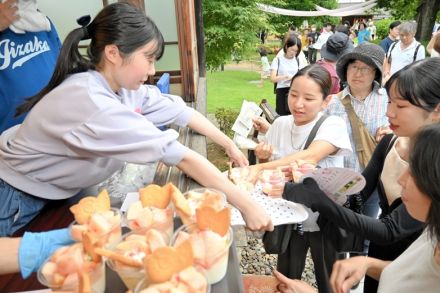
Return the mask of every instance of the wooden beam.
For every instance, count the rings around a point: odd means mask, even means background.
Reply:
[[[185,0],[174,0],[175,5],[176,19],[178,33],[180,60],[182,75],[183,97],[187,103],[195,100],[195,92],[196,82],[194,76],[195,69],[193,61],[193,55],[197,52],[193,52],[192,43],[193,32],[192,25],[194,10],[193,1]]]

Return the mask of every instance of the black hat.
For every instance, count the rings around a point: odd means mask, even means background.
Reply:
[[[344,54],[352,51],[354,47],[351,40],[350,40],[348,35],[341,32],[336,32],[328,38],[327,42],[322,46],[321,51],[321,57],[328,60],[332,61],[336,61]]]
[[[359,45],[353,49],[353,51],[344,55],[337,61],[336,68],[337,73],[342,82],[346,82],[347,78],[346,75],[348,63],[354,60],[358,60],[363,62],[376,69],[379,74],[377,74],[375,79],[380,85],[382,80],[383,65],[385,54],[382,48],[378,45],[366,42]]]

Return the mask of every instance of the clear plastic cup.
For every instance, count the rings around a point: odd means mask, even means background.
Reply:
[[[128,266],[108,258],[107,257],[106,262],[110,269],[116,272],[119,276],[128,289],[133,290],[138,282],[145,277],[145,268],[134,267]],[[126,241],[128,237],[137,235],[140,236],[135,238],[140,240],[141,236],[134,232],[128,232],[117,239],[108,245],[106,248],[118,253],[117,246],[122,242]],[[140,261],[146,256],[146,252],[143,254],[135,250],[134,249],[132,256]],[[147,247],[146,239],[145,237],[145,244]],[[139,253],[136,255],[133,253]]]
[[[298,166],[298,163],[295,162],[290,164],[292,175],[293,181],[296,182],[300,182],[302,177],[315,170],[316,168],[317,167],[313,164],[305,162],[302,164]]]
[[[145,278],[140,281],[136,286],[134,290],[134,293],[142,293],[143,290],[148,288],[150,286],[154,286],[148,280],[146,276]],[[206,281],[206,290],[199,290],[195,291],[193,290],[189,293],[210,293],[211,291],[211,286],[207,280],[205,271],[201,268],[197,267],[195,267],[198,272],[201,273]],[[155,284],[158,285],[163,284],[161,283],[159,284]]]
[[[81,225],[74,221],[69,225],[69,231],[71,236],[74,240],[79,242],[82,241],[82,232],[86,231],[90,233],[91,238],[99,240],[95,245],[99,247],[104,247],[105,245],[114,241],[120,237],[122,233],[121,228],[121,214],[120,210],[115,208],[110,209],[111,214],[114,218],[114,223],[110,223],[105,220],[103,222],[104,217],[98,214],[103,214],[103,212],[98,212],[90,218],[89,223]]]
[[[196,209],[205,203],[208,204],[218,210],[222,209],[227,205],[226,195],[222,192],[218,190],[211,188],[199,188],[193,189],[188,191],[183,194],[187,200],[191,211],[191,217],[187,218],[181,217],[182,221],[185,225],[189,225],[195,222],[195,214]]]
[[[165,209],[161,209],[153,207],[151,208],[147,207],[142,209],[139,213],[138,219],[128,219],[128,212],[124,214],[123,219],[124,224],[126,224],[129,229],[135,233],[145,235],[146,232],[151,229],[155,229],[161,233],[166,243],[169,243],[173,234],[174,230],[174,212],[172,208],[168,207]]]
[[[37,273],[37,278],[40,283],[45,286],[56,292],[79,292],[79,279],[77,273],[73,273],[62,277],[66,278],[62,282],[58,284],[52,283],[48,280],[43,272],[45,265],[50,261],[52,257],[49,257],[43,264],[40,268]],[[105,266],[103,260],[95,266],[92,270],[89,265],[90,272],[88,272],[90,280],[92,291],[95,293],[104,293],[106,285],[105,270]]]
[[[223,237],[216,233],[210,230],[199,230],[195,224],[194,224],[180,226],[173,235],[172,244],[174,246],[178,245],[179,242],[187,239],[186,232],[190,235],[191,242],[193,247],[194,259],[195,265],[202,268],[206,275],[209,284],[214,284],[222,280],[226,274],[227,270],[229,255],[229,250],[233,240],[233,231],[230,226],[227,234]],[[204,245],[200,246],[201,242]]]

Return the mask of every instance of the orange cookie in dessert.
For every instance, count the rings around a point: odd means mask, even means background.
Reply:
[[[93,293],[91,286],[91,284],[90,277],[88,273],[83,271],[79,271],[81,272],[78,272],[78,277],[79,281],[78,292],[85,293]]]
[[[184,222],[191,217],[192,213],[189,205],[187,201],[184,196],[179,189],[172,184],[168,187],[171,191],[171,199],[178,215],[181,217]]]
[[[143,188],[139,189],[139,194],[141,202],[143,207],[147,207],[147,206],[159,208],[164,210],[169,204],[171,195],[167,186],[161,187],[159,185],[151,184]]]
[[[95,244],[97,241],[98,240],[93,240],[91,234],[87,232],[83,232],[82,241],[84,248],[85,253],[89,255],[92,261],[97,263],[101,261],[102,260],[100,255],[98,255],[95,251],[96,247]]]
[[[228,232],[231,220],[231,213],[230,208],[226,207],[219,211],[216,211],[213,207],[207,206],[203,206],[196,209],[196,222],[197,226],[200,230],[204,230],[208,229],[213,231],[222,236],[225,236]]]
[[[124,265],[131,267],[135,267],[140,268],[143,266],[141,262],[129,257],[115,252],[107,249],[100,248],[96,248],[95,252],[100,255],[104,256],[114,261],[116,261]]]
[[[86,197],[81,199],[78,203],[69,208],[74,215],[76,222],[80,224],[86,224],[89,219],[91,215],[97,212],[110,210],[110,199],[107,191],[104,189],[99,193],[97,197],[91,196]]]
[[[191,244],[189,240],[187,240],[177,247],[171,247],[167,246],[156,249],[153,253],[145,258],[145,263],[146,269],[149,279],[153,283],[160,283],[168,281],[175,274],[188,267],[193,265],[193,253]]]
[[[111,242],[117,238],[121,236],[121,217],[119,211],[114,209],[110,209],[103,211],[96,211],[90,215],[84,224],[74,223],[70,226],[70,233],[72,238],[76,241],[82,241],[82,237],[84,232],[88,232],[94,243],[98,242],[101,244],[97,246],[103,246],[107,243]]]

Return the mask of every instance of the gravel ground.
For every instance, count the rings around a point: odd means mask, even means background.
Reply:
[[[276,268],[277,259],[277,255],[266,254],[261,239],[252,232],[246,231],[245,237],[241,237],[240,244],[237,244],[237,252],[240,258],[240,269],[242,274],[271,275],[274,268]],[[312,260],[309,252],[306,262],[305,269],[301,279],[316,287],[316,283]]]

